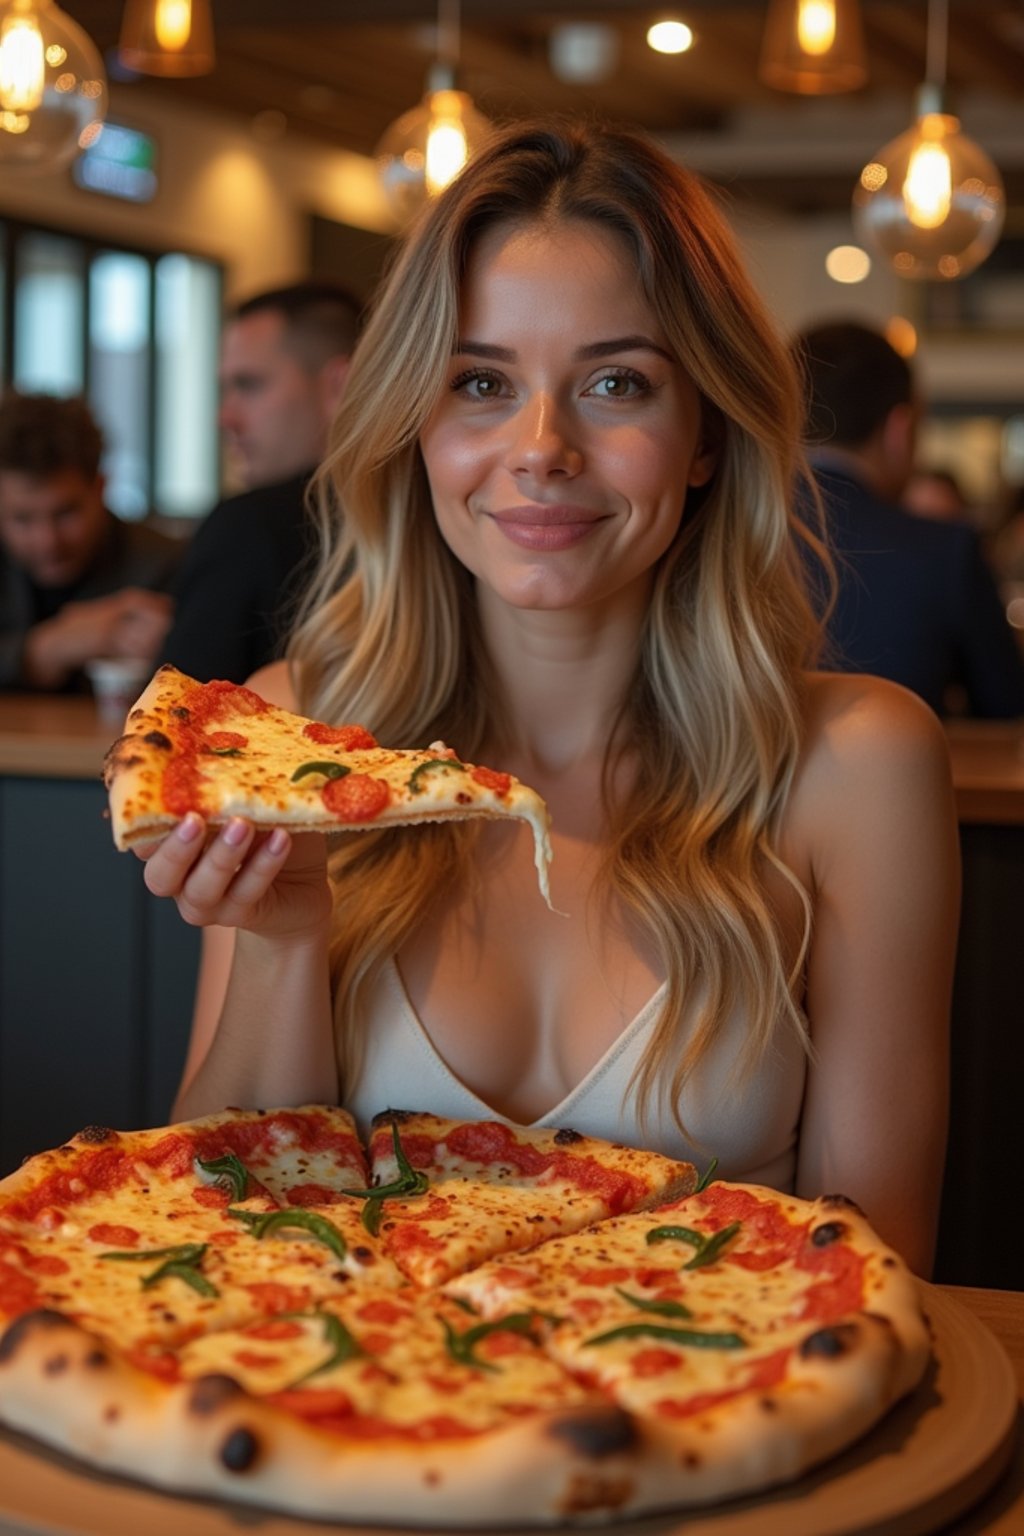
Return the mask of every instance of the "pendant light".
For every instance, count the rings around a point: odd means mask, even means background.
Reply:
[[[439,0],[436,57],[428,77],[426,92],[420,104],[397,119],[384,133],[376,150],[384,192],[400,221],[405,223],[432,197],[452,181],[485,139],[492,125],[476,110],[468,94],[456,88],[456,71],[459,49],[459,0]]]
[[[948,30],[948,0],[929,0],[927,42],[926,81],[917,92],[915,125],[882,148],[863,169],[853,197],[853,220],[859,239],[883,257],[898,274],[911,279],[953,280],[965,276],[987,258],[998,241],[1005,215],[1005,194],[998,170],[982,149],[962,133],[959,119],[944,111],[943,95],[946,73]]]
[[[120,62],[133,72],[162,77],[181,77],[202,75],[212,71],[215,63],[214,34],[209,0],[126,0],[118,51]]]
[[[5,0],[0,5],[0,164],[46,172],[66,165],[99,137],[107,105],[107,85],[99,52],[86,33],[51,0]]]
[[[867,76],[861,21],[857,0],[771,0],[762,43],[760,76],[765,83],[776,89],[803,94],[827,94],[856,90],[865,83]]]

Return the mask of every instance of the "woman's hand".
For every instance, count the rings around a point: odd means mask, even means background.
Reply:
[[[134,850],[146,864],[145,883],[152,894],[174,898],[183,919],[192,926],[220,926],[244,930],[272,939],[303,937],[328,924],[332,900],[327,878],[325,837],[311,833],[292,836],[281,827],[260,836],[249,822],[236,817],[219,829],[209,829],[199,816],[192,812],[160,842]]]

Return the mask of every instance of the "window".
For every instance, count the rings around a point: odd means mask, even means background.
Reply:
[[[153,512],[172,517],[200,516],[216,502],[219,492],[216,363],[220,324],[222,273],[217,264],[179,252],[156,255],[10,222],[0,224],[0,362],[3,384],[23,391],[86,396],[104,434],[108,505],[120,516],[133,521]]]

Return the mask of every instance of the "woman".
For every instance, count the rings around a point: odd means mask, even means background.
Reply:
[[[500,135],[422,219],[389,277],[356,356],[322,476],[323,562],[286,662],[256,675],[252,686],[276,702],[328,720],[360,721],[390,746],[445,740],[467,757],[511,770],[545,796],[554,819],[553,912],[537,896],[528,834],[500,824],[358,834],[332,855],[330,885],[323,838],[258,835],[238,820],[210,839],[193,816],[148,857],[147,884],[209,930],[179,1113],[190,1116],[230,1104],[342,1100],[363,1120],[390,1103],[461,1116],[559,1123],[706,1161],[713,1152],[727,1175],[811,1193],[846,1192],[922,1272],[930,1265],[944,1147],[947,1025],[957,903],[955,823],[943,736],[932,715],[905,692],[873,679],[812,673],[818,630],[799,577],[801,529],[791,510],[803,413],[792,366],[741,268],[725,224],[699,185],[645,139],[624,131],[538,125]]]

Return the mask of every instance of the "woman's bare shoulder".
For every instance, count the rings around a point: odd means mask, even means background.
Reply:
[[[247,686],[270,703],[293,712],[297,710],[297,693],[290,664],[286,661],[278,661],[261,668],[248,679]]]
[[[843,796],[859,798],[881,794],[893,802],[920,789],[945,790],[950,780],[949,754],[945,733],[935,713],[913,692],[884,679],[858,674],[818,673],[806,676],[804,695],[804,743],[793,793],[807,811],[842,815]]]

